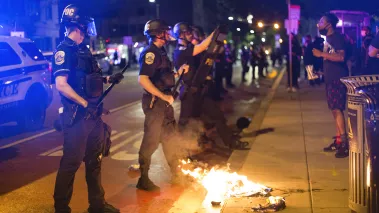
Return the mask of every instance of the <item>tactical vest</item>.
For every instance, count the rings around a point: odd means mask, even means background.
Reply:
[[[168,90],[175,86],[175,79],[173,70],[173,66],[170,60],[165,52],[163,53],[159,56],[161,57],[161,62],[157,69],[157,70],[154,75],[152,81],[155,86],[161,91]]]

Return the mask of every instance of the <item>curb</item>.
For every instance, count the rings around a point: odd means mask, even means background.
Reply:
[[[267,111],[277,90],[284,75],[286,67],[283,67],[280,72],[278,76],[275,80],[270,90],[266,96],[262,101],[258,110],[256,114],[252,119],[250,127],[246,129],[246,133],[252,133],[254,132],[259,131],[265,117]],[[228,160],[228,162],[232,171],[239,171],[242,167],[246,159],[246,158],[250,151],[248,149],[247,151],[241,150],[235,150],[231,155]],[[251,148],[257,136],[253,136],[249,138],[250,144],[249,148]]]

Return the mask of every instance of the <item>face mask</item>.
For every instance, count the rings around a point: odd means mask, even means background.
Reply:
[[[319,33],[322,35],[326,36],[327,34],[327,29],[319,29]]]
[[[326,36],[327,34],[328,29],[327,28],[328,25],[326,25],[323,29],[319,29],[319,33],[322,35]]]

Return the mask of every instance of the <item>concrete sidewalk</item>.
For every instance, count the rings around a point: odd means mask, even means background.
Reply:
[[[272,100],[268,100],[269,107],[260,126],[255,123],[245,132],[245,136],[253,135],[257,129],[267,133],[250,138],[252,144],[250,152],[242,151],[235,151],[229,160],[232,168],[242,175],[246,175],[251,181],[257,182],[273,188],[273,194],[286,197],[287,208],[281,212],[302,213],[322,213],[326,212],[341,213],[350,212],[348,205],[348,158],[342,159],[335,158],[333,153],[324,153],[322,148],[332,143],[332,138],[335,134],[335,127],[330,110],[328,110],[325,95],[324,85],[314,88],[304,84],[299,92],[290,94],[286,92],[286,76],[284,76]],[[251,207],[262,201],[256,198],[228,199],[220,212],[226,213],[243,212],[251,212]]]

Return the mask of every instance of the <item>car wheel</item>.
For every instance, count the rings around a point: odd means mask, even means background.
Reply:
[[[20,115],[20,117],[17,122],[20,128],[25,131],[34,131],[42,128],[44,124],[46,116],[46,106],[45,101],[40,101],[45,99],[41,98],[36,99],[37,94],[33,92],[30,94],[26,96]]]

